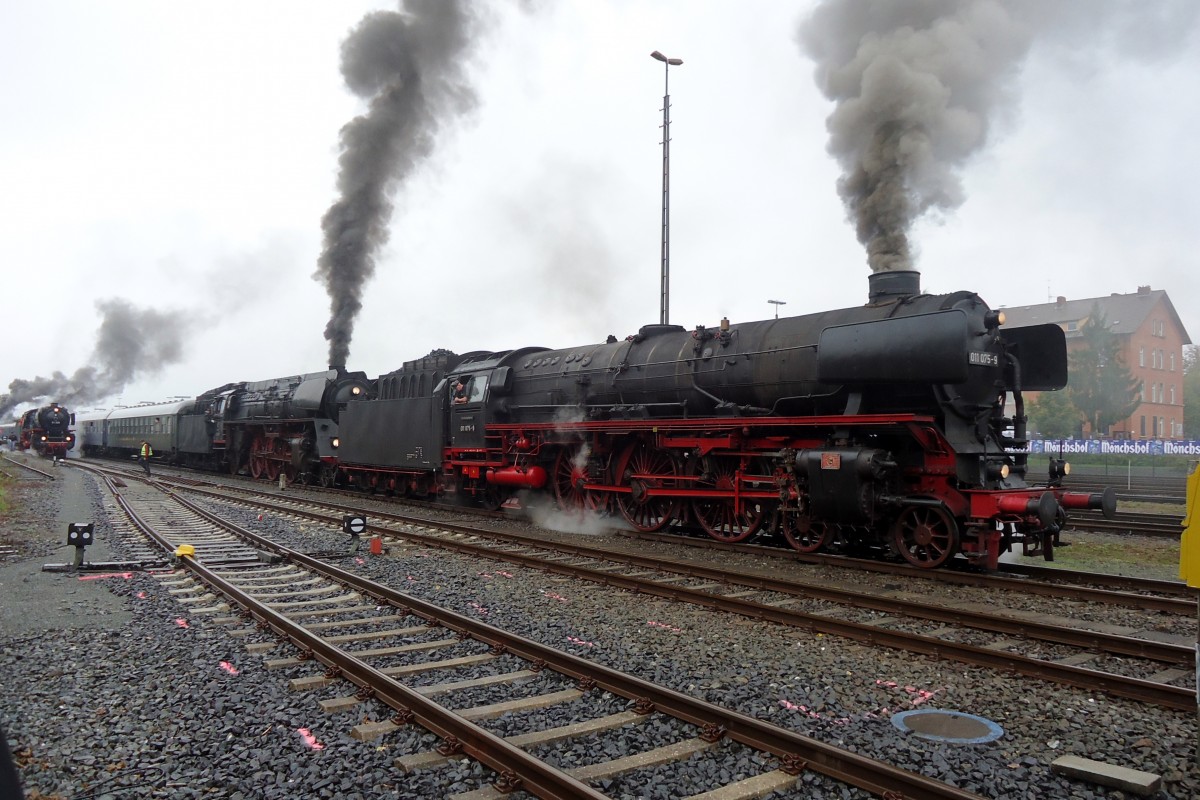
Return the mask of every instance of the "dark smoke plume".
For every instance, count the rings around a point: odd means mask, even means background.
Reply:
[[[393,192],[434,150],[444,121],[474,109],[476,100],[465,74],[465,61],[476,31],[475,4],[459,0],[407,0],[401,12],[378,11],[367,15],[342,45],[342,71],[348,88],[369,101],[369,110],[342,127],[338,187],[341,196],[323,217],[324,244],[315,277],[324,283],[331,299],[331,315],[324,334],[330,344],[329,364],[346,365],[355,321],[361,303],[364,284],[374,271],[376,253],[388,241]]]
[[[950,210],[962,203],[964,193],[956,170],[987,141],[991,113],[1008,101],[1008,87],[1031,41],[1030,30],[996,0],[891,0],[884,3],[856,2],[825,2],[801,25],[800,36],[803,49],[817,62],[816,79],[819,87],[837,106],[826,122],[830,135],[829,149],[844,169],[837,186],[867,253],[873,271],[911,268],[908,229],[917,218],[931,209]]]
[[[69,407],[96,403],[117,394],[132,380],[144,374],[153,374],[181,359],[186,328],[175,314],[135,308],[124,299],[97,300],[96,306],[103,316],[98,332],[96,344],[87,365],[78,369],[69,377],[57,370],[48,377],[12,380],[7,395],[0,395],[0,419],[7,419],[13,408],[26,403],[59,402]]]
[[[1077,58],[1080,51],[1093,57],[1108,48],[1121,55],[1160,60],[1179,48],[1194,32],[1200,5],[1190,0],[1165,0],[1161,2],[1049,3],[1039,0],[823,0],[799,28],[801,49],[816,61],[816,84],[837,105],[828,119],[829,149],[844,170],[837,186],[874,271],[912,268],[908,231],[925,212],[955,210],[964,200],[958,170],[987,143],[991,125],[1012,107],[1014,83],[1030,45],[1049,38]]]

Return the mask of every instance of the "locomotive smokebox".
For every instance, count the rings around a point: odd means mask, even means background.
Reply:
[[[920,295],[920,272],[913,270],[896,270],[894,271],[884,271],[872,273],[869,277],[869,304],[885,302],[900,297]]]

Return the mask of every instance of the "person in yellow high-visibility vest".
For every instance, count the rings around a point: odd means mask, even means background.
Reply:
[[[1183,522],[1183,531],[1180,542],[1180,558],[1179,571],[1180,577],[1191,587],[1200,587],[1200,465],[1195,465],[1188,479],[1187,484],[1186,510]]]
[[[143,467],[147,476],[150,476],[149,458],[153,455],[153,450],[147,441],[142,440],[139,455],[139,460]]]

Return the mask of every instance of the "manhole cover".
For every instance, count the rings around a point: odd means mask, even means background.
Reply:
[[[991,720],[974,715],[951,711],[930,709],[907,711],[894,715],[891,719],[893,725],[902,731],[909,732],[926,739],[951,743],[970,744],[989,742],[997,739],[1005,733],[1000,726]]]

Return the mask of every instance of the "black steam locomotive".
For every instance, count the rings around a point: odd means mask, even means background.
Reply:
[[[190,411],[180,416],[181,427],[188,437],[180,443],[180,450],[187,458],[207,461],[234,473],[246,468],[252,476],[275,481],[282,473],[289,480],[303,478],[331,485],[335,477],[339,412],[350,400],[368,397],[371,383],[364,373],[332,368],[326,371],[256,382],[230,384],[200,395]]]
[[[23,413],[16,426],[16,448],[23,451],[32,449],[41,456],[56,458],[65,458],[67,451],[75,445],[75,435],[71,427],[75,421],[74,415],[65,407],[55,402],[46,406],[29,410]]]
[[[800,552],[883,550],[923,567],[938,567],[958,553],[991,569],[1014,543],[1049,557],[1068,508],[1116,509],[1114,496],[1066,492],[1060,487],[1065,466],[1055,461],[1042,486],[1027,480],[1022,391],[1061,389],[1067,382],[1065,334],[1054,324],[1003,331],[1003,312],[993,311],[973,292],[923,296],[915,271],[873,274],[869,302],[863,307],[716,328],[651,325],[623,340],[558,350],[538,348],[425,357],[378,379],[375,397],[347,405],[340,417],[339,475],[353,484],[418,496],[465,495],[494,507],[518,492],[551,493],[562,508],[621,514],[636,530],[655,531],[672,526],[697,527],[721,541],[741,541],[766,528],[777,532]]]
[[[693,529],[732,543],[769,530],[800,551],[868,551],[897,555],[921,567],[938,567],[957,554],[991,569],[1014,544],[1052,559],[1054,541],[1069,508],[1115,509],[1114,495],[1065,492],[1061,485],[1066,466],[1055,460],[1040,485],[1028,475],[1022,392],[1062,389],[1067,380],[1065,334],[1054,324],[1004,330],[1002,317],[972,292],[921,295],[916,272],[888,272],[872,275],[869,302],[861,307],[713,328],[650,324],[626,339],[559,350],[532,347],[500,352],[433,352],[373,381],[343,368],[256,383],[228,384],[172,408],[120,409],[105,424],[133,442],[152,430],[168,437],[151,444],[174,461],[328,485],[340,483],[413,497],[469,500],[494,508],[515,497],[527,505],[549,500],[572,512],[620,515],[636,530]],[[89,420],[84,451],[91,451],[93,427]]]
[[[80,415],[82,449],[85,454],[124,455],[137,453],[143,440],[150,443],[158,459],[170,463],[250,475],[274,481],[282,474],[289,480],[319,481],[332,486],[336,471],[339,411],[352,399],[368,396],[371,384],[364,373],[335,369],[256,382],[229,383],[194,398],[168,403],[142,405]]]

